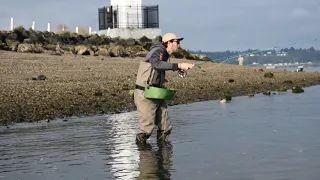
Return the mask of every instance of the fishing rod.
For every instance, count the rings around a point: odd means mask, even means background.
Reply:
[[[246,52],[248,53],[243,52],[232,56],[226,56],[222,58],[213,60],[206,61],[201,63],[197,63],[196,66],[201,69],[201,67],[200,66],[207,63],[208,62],[212,62],[216,63],[218,60],[219,64],[218,62],[215,66],[223,63],[229,60],[233,59],[237,57],[239,57],[239,55],[244,55],[253,54],[266,51],[277,49],[281,47],[283,48],[284,47],[292,46],[298,44],[304,44],[302,43],[295,42],[293,43],[287,44],[275,46],[262,50],[248,51]],[[187,75],[187,70],[179,70],[178,73],[179,76],[183,78],[185,78]],[[305,43],[307,42],[316,41],[318,40],[318,37],[317,37],[307,41]],[[221,61],[222,60],[224,61]],[[219,62],[220,61],[222,62]]]

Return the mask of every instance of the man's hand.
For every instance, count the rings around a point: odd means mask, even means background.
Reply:
[[[194,67],[194,64],[186,63],[179,63],[178,66],[179,69],[186,70],[190,69]]]

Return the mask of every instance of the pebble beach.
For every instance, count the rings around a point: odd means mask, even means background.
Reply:
[[[91,56],[73,55],[74,54],[59,55],[24,53],[0,51],[0,124],[5,125],[22,122],[34,122],[44,120],[50,120],[58,118],[67,118],[73,116],[88,116],[100,114],[119,113],[135,109],[131,92],[135,86],[136,75],[140,62],[143,58]],[[210,100],[218,100],[230,96],[254,95],[258,93],[275,92],[290,90],[294,87],[306,87],[320,84],[320,73],[314,72],[293,72],[276,69],[264,69],[260,67],[250,67],[217,63],[200,63],[192,60],[180,59],[171,59],[170,62],[192,62],[196,64],[194,68],[189,70],[186,78],[179,77],[175,71],[168,71],[166,87],[178,90],[174,100],[168,102],[169,105],[182,104]]]

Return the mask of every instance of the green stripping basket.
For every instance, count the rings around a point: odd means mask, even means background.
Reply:
[[[160,88],[151,86],[147,86],[145,87],[144,96],[145,98],[152,99],[168,100],[172,100],[174,97],[176,93],[176,90],[164,88]]]

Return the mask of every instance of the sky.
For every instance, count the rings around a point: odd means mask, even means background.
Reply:
[[[296,48],[308,48],[313,47],[320,50],[320,0],[196,0],[145,0],[142,5],[159,5],[159,12],[160,28],[163,34],[167,32],[172,32],[185,38],[180,45],[184,48],[190,50],[213,51],[240,51],[250,49],[269,49],[277,46],[283,48],[292,46]],[[23,1],[1,0],[0,13],[0,29],[5,30],[10,30],[10,17],[13,17],[15,26],[21,25],[27,28],[31,27],[32,21],[36,21],[36,30],[46,30],[47,23],[51,23],[51,28],[54,29],[57,24],[65,24],[75,31],[75,26],[92,27],[92,31],[98,31],[98,8],[110,5],[110,0],[94,0],[90,1],[62,0],[33,0]]]

